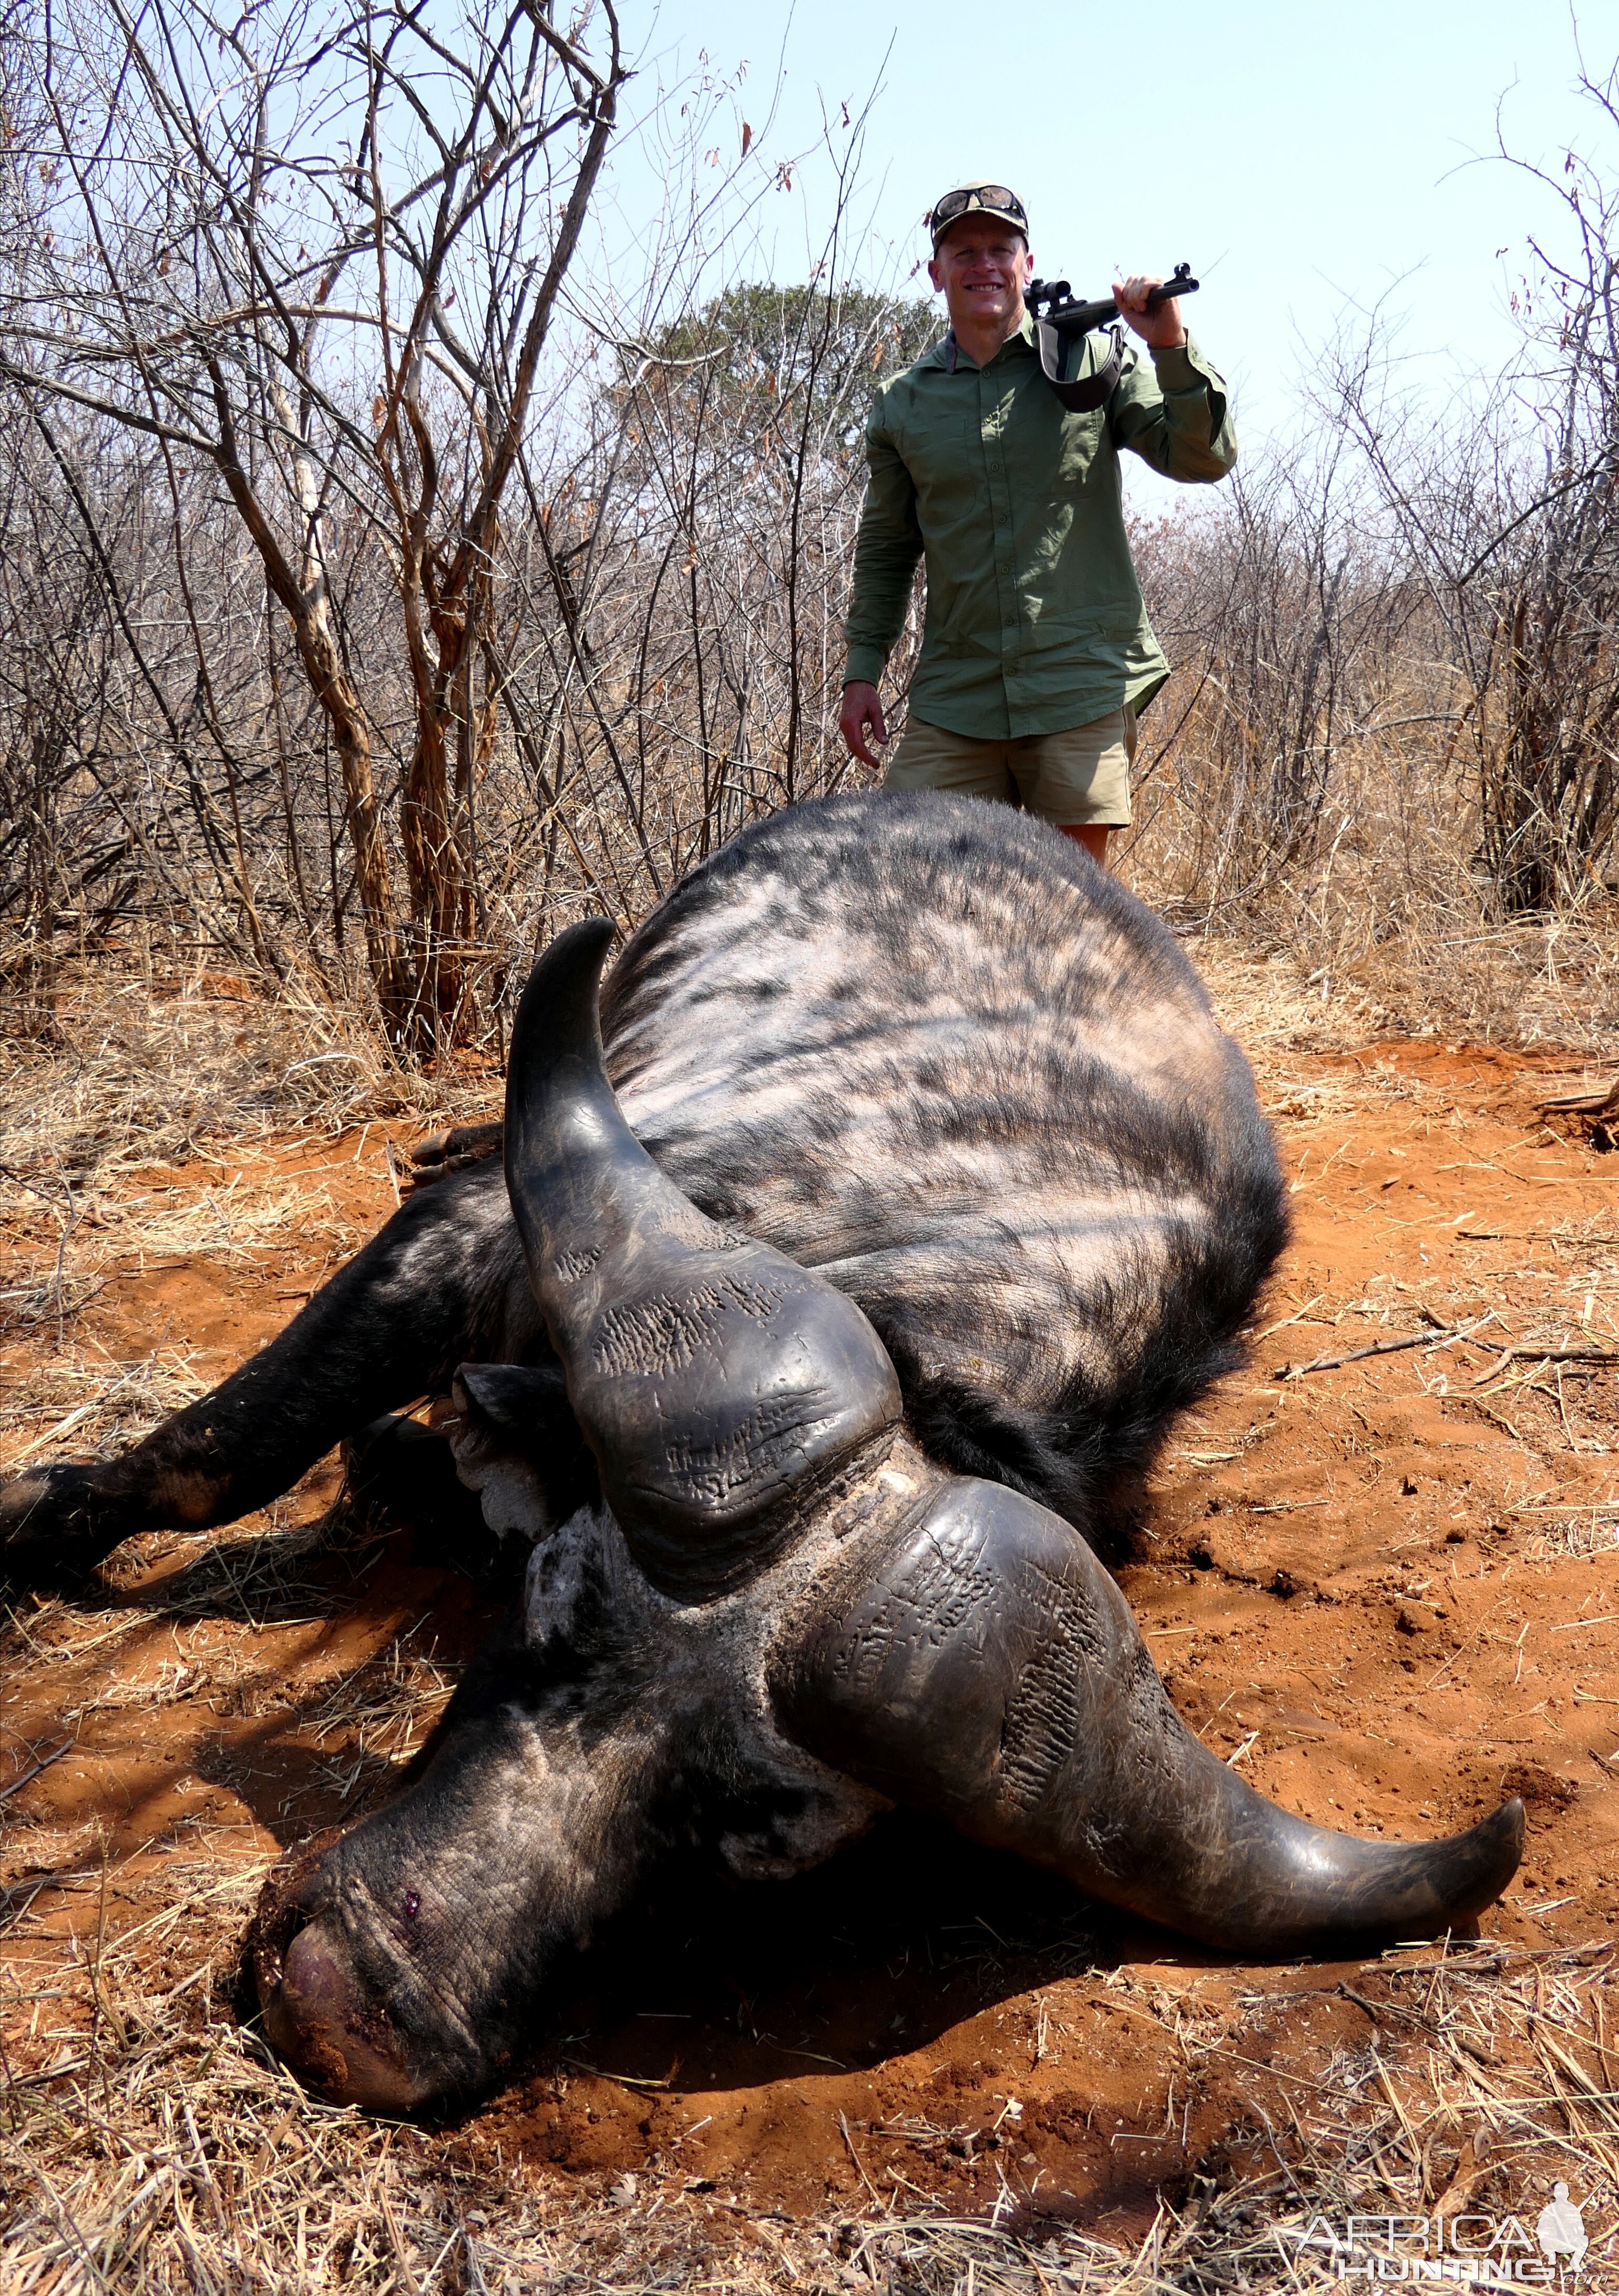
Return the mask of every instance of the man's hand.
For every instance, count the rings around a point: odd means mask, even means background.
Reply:
[[[840,732],[851,753],[875,768],[880,768],[881,761],[867,745],[867,728],[871,738],[880,746],[889,739],[877,687],[868,682],[854,680],[844,685],[839,724]]]
[[[1181,347],[1188,340],[1178,299],[1168,299],[1149,312],[1146,299],[1150,290],[1164,283],[1160,275],[1133,275],[1124,283],[1114,282],[1113,290],[1116,306],[1130,328],[1153,348]]]

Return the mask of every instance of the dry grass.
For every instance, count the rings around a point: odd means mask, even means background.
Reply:
[[[385,1177],[399,1136],[486,1110],[499,1084],[475,1063],[436,1077],[394,1066],[359,1021],[301,996],[266,1004],[240,981],[213,974],[153,981],[85,974],[58,995],[50,1037],[0,1037],[0,1340],[8,1349],[0,1411],[0,1458],[8,1468],[69,1441],[79,1455],[111,1456],[213,1383],[181,1333],[160,1334],[138,1360],[116,1360],[83,1329],[84,1313],[121,1280],[204,1265],[214,1271],[261,1268],[284,1251],[304,1259],[312,1235],[324,1242],[328,1267],[358,1246],[375,1222],[339,1200],[356,1167]],[[335,1179],[312,1186],[310,1158],[325,1147]]]
[[[1379,1039],[1434,1039],[1564,1053],[1605,1077],[1619,1063],[1619,904],[1606,899],[1562,917],[1489,928],[1475,921],[1434,917],[1425,931],[1411,930],[1368,947],[1302,931],[1267,947],[1263,936],[1196,932],[1183,942],[1215,995],[1227,1026],[1253,1052],[1274,1046],[1320,1052],[1361,1046]]]
[[[479,1064],[436,1073],[399,1066],[358,1016],[292,992],[268,1002],[244,981],[214,973],[158,979],[86,969],[57,985],[48,1034],[0,1035],[0,1170],[14,1188],[35,1188],[60,1213],[70,1213],[80,1188],[127,1172],[183,1163],[233,1164],[271,1140],[336,1138],[356,1127],[393,1119],[413,1127],[481,1110],[497,1086]],[[233,1237],[228,1204],[222,1204],[216,1242],[226,1249],[251,1244],[251,1238]]]
[[[211,1382],[192,1371],[190,1351],[166,1347],[146,1358],[121,1364],[91,1351],[67,1350],[55,1360],[29,1367],[11,1365],[0,1414],[0,1441],[4,1441],[6,1471],[13,1472],[33,1456],[70,1446],[76,1456],[111,1457],[144,1435],[171,1413],[200,1397]]]
[[[1202,2015],[1195,1999],[1138,1982],[1130,1989],[1136,2013],[1155,2017],[1190,2082],[1247,2067],[1249,2171],[1234,2177],[1213,2164],[1179,2207],[1164,2197],[1145,2237],[1114,2243],[1039,2213],[1008,2186],[985,2217],[967,2220],[865,2165],[860,2129],[844,2130],[866,2187],[862,2207],[817,2219],[700,2188],[678,2172],[563,2178],[504,2158],[474,2125],[445,2138],[311,2103],[228,2010],[228,1967],[208,1948],[251,1902],[263,1863],[219,1857],[170,1869],[168,1910],[116,1936],[108,1917],[105,1872],[82,1876],[90,1942],[69,1961],[42,1950],[5,2001],[14,2028],[32,2028],[54,2046],[43,2071],[7,2076],[0,2103],[0,2271],[7,2292],[279,2290],[635,2291],[696,2286],[744,2295],[867,2287],[959,2296],[975,2290],[1160,2296],[1230,2289],[1309,2291],[1331,2284],[1328,2253],[1302,2242],[1320,2217],[1342,2232],[1351,2215],[1533,2217],[1558,2176],[1571,2182],[1595,2236],[1587,2285],[1606,2286],[1619,2178],[1619,2108],[1607,2030],[1611,1968],[1607,1948],[1533,1953],[1478,1948],[1393,1955],[1354,1992],[1367,2038],[1308,2074],[1269,2072],[1245,2046],[1245,2020]]]

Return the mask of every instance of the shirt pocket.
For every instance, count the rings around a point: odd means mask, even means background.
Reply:
[[[987,486],[985,460],[977,408],[957,404],[932,409],[907,422],[898,444],[900,455],[911,475],[920,504],[958,505],[982,495]]]
[[[1056,474],[1059,484],[1066,490],[1084,488],[1095,469],[1104,438],[1106,421],[1105,407],[1084,413],[1064,412],[1059,437]]]
[[[1066,410],[1036,372],[1021,395],[1017,413],[1017,472],[1019,502],[1043,518],[1048,506],[1070,499],[1088,488],[1103,454],[1105,441],[1106,410],[1100,408],[1085,414]]]

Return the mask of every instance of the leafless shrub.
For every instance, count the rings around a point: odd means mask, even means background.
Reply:
[[[841,614],[865,478],[859,443],[873,373],[908,363],[933,337],[931,313],[843,283],[836,229],[810,287],[730,289],[667,327],[594,391],[585,447],[544,496],[534,488],[528,562],[530,652],[502,688],[546,806],[560,820],[598,902],[631,918],[749,817],[841,786],[851,767],[834,731],[842,673]]]
[[[827,131],[834,220],[804,288],[728,289],[717,266],[762,199],[792,188],[793,162],[707,173],[729,90],[703,87],[662,154],[667,202],[637,284],[588,279],[556,334],[564,276],[606,149],[622,67],[609,11],[599,70],[542,9],[428,35],[403,8],[360,19],[287,4],[218,45],[194,14],[70,13],[49,41],[29,18],[8,192],[21,227],[0,243],[0,369],[18,419],[8,428],[12,684],[0,686],[11,834],[0,905],[14,936],[13,971],[45,1016],[57,964],[132,914],[189,964],[220,955],[252,976],[370,1003],[407,1056],[499,1033],[507,967],[580,905],[635,915],[750,814],[839,783],[849,765],[831,739],[842,591],[864,472],[858,444],[871,378],[922,347],[916,306],[848,285],[848,241],[863,120]]]
[[[1524,330],[1524,351],[1486,404],[1439,422],[1393,388],[1377,331],[1330,368],[1331,402],[1360,447],[1391,549],[1425,606],[1434,652],[1448,660],[1458,701],[1457,738],[1475,776],[1478,860],[1501,907],[1509,914],[1544,911],[1589,892],[1607,865],[1619,820],[1619,321],[1613,293],[1619,266],[1619,176],[1613,155],[1619,65],[1599,80],[1582,70],[1581,86],[1606,149],[1596,160],[1571,150],[1559,176],[1501,155],[1556,197],[1566,252],[1540,235],[1528,242],[1538,273],[1514,299]]]
[[[275,632],[334,749],[368,967],[390,1035],[414,1045],[454,1033],[473,929],[474,767],[492,732],[489,697],[477,684],[480,641],[489,619],[501,510],[530,411],[539,357],[606,150],[624,71],[611,0],[602,0],[599,62],[540,5],[431,24],[406,7],[359,13],[290,0],[229,28],[164,0],[135,14],[69,4],[28,46],[27,103],[38,148],[14,188],[29,223],[26,260],[12,268],[1,368],[76,489],[58,425],[72,414],[76,441],[119,430],[148,442],[154,513],[172,526],[173,611],[192,639],[195,684],[188,725],[152,689],[176,752],[211,745],[222,767],[229,815],[225,849],[242,918],[262,963],[275,963],[255,895],[231,718],[214,686],[216,620],[198,584],[220,521],[195,514],[199,474],[222,488],[253,556],[277,740],[285,740]],[[410,724],[397,817],[409,898],[399,913],[376,779],[375,732],[390,668],[404,676]],[[344,642],[358,635],[335,595],[360,557],[380,560],[393,589],[380,663]],[[89,504],[77,502],[98,565],[107,559]]]
[[[1355,824],[1344,810],[1352,784],[1364,778],[1397,787],[1411,730],[1447,722],[1443,679],[1423,674],[1420,596],[1365,529],[1354,471],[1339,440],[1319,454],[1303,445],[1261,453],[1210,505],[1142,533],[1137,546],[1154,613],[1181,671],[1148,718],[1142,773],[1144,855],[1159,896],[1171,909],[1199,917],[1262,909],[1280,891],[1295,900],[1302,882]]]

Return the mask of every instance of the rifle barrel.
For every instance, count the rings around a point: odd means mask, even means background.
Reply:
[[[1044,318],[1062,336],[1085,334],[1111,323],[1121,315],[1113,297],[1089,301],[1051,300]],[[1189,266],[1181,265],[1172,277],[1149,291],[1146,299],[1148,311],[1156,310],[1165,302],[1198,291],[1199,282],[1189,275]],[[1053,293],[1065,299],[1069,293],[1066,282],[1053,283],[1045,296],[1040,292],[1044,283],[1035,282],[1031,299],[1038,317],[1040,302]]]

